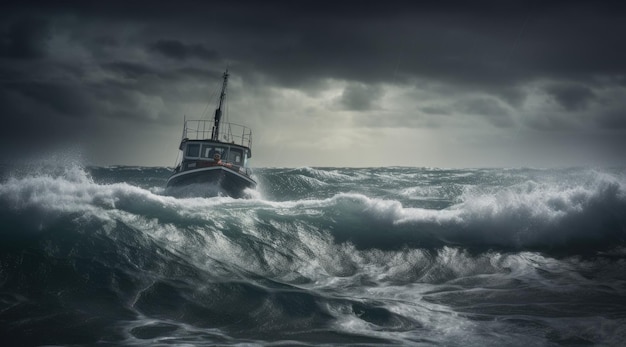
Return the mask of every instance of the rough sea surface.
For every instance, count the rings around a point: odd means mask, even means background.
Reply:
[[[526,169],[344,168],[267,168],[254,171],[260,186],[244,200],[225,197],[187,198],[168,196],[163,188],[171,170],[163,168],[129,167],[85,167],[75,164],[50,164],[0,168],[0,339],[2,346],[71,345],[132,346],[292,345],[533,346],[582,345],[618,346],[626,342],[626,169]]]

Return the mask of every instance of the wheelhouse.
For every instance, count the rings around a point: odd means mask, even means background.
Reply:
[[[249,174],[249,159],[251,156],[251,152],[249,148],[233,144],[229,144],[221,142],[215,142],[207,140],[188,140],[181,143],[181,150],[183,154],[181,164],[176,171],[182,171],[215,165],[217,164],[214,158],[215,154],[219,154],[221,158],[221,164],[226,165],[237,171],[244,173]]]
[[[220,164],[246,175],[250,175],[249,163],[251,156],[251,149],[252,139],[251,130],[247,127],[232,123],[222,123],[222,127],[221,138],[225,141],[215,140],[211,138],[215,128],[215,121],[205,120],[184,120],[183,137],[179,148],[181,152],[175,170],[176,173],[199,168],[217,165],[218,164],[214,159],[215,154],[219,154],[221,158]]]

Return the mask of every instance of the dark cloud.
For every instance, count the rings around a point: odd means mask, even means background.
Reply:
[[[41,102],[37,99],[40,92],[32,90],[32,87],[27,87],[31,90],[22,91],[18,88],[8,90],[4,89],[0,90],[0,105],[2,105],[2,117],[3,125],[0,129],[0,158],[4,161],[16,159],[21,160],[33,152],[47,150],[53,147],[68,145],[75,143],[87,133],[82,119],[59,114],[53,107],[67,107],[67,105],[59,105],[51,106],[45,102]]]
[[[424,107],[420,107],[419,110],[424,113],[428,114],[437,115],[449,115],[452,113],[451,112],[448,108],[439,106],[426,106]]]
[[[155,3],[147,7],[142,4],[98,4],[46,7],[41,10],[55,13],[72,12],[85,18],[127,23],[131,21],[146,28],[139,38],[150,51],[178,61],[196,58],[211,63],[221,55],[232,61],[241,62],[255,71],[261,71],[277,82],[289,86],[302,86],[308,80],[325,77],[339,78],[366,83],[383,82],[409,82],[412,76],[482,88],[498,94],[505,83],[510,86],[539,77],[567,78],[588,79],[595,75],[612,75],[626,66],[626,51],[616,33],[624,30],[624,11],[617,5],[580,2],[504,2],[490,1],[425,3],[396,2],[390,3],[342,1],[332,5],[332,11],[316,2],[270,2],[260,4],[253,2],[234,2],[230,4],[209,4],[181,2],[174,5]]]
[[[374,113],[382,113],[390,127],[410,129],[468,124],[503,131],[517,127],[539,129],[546,132],[624,129],[626,70],[626,11],[621,2],[559,1],[444,1],[339,1],[331,3],[308,1],[151,2],[149,6],[142,2],[36,2],[1,5],[0,20],[0,111],[7,125],[1,133],[4,145],[29,134],[21,123],[38,122],[60,134],[72,124],[86,131],[104,132],[101,122],[109,120],[125,125],[143,122],[168,128],[180,116],[203,106],[226,65],[233,71],[232,87],[243,100],[244,113],[270,118],[280,111],[293,114],[289,126],[299,127],[298,117],[312,109],[321,117],[341,109],[361,113],[359,126],[375,128],[380,122]],[[282,101],[259,98],[270,89],[279,99],[283,90],[296,91],[315,101],[299,109],[277,110]],[[322,100],[325,90],[337,90],[331,100]],[[109,144],[104,133],[102,146]],[[552,101],[543,102],[538,95]]]
[[[74,117],[81,117],[89,114],[91,107],[90,98],[84,86],[68,85],[46,82],[30,82],[26,83],[15,83],[6,85],[12,92],[20,95],[32,105],[37,105],[43,109],[49,110],[56,115]],[[52,116],[49,113],[48,117]]]
[[[591,88],[587,86],[578,84],[554,84],[547,87],[547,93],[555,98],[560,105],[569,111],[574,111],[586,109],[589,103],[595,98],[595,94]]]
[[[381,107],[375,103],[384,95],[382,89],[377,85],[370,86],[359,83],[348,84],[344,90],[340,99],[341,105],[348,110],[359,111],[365,111]]]
[[[598,123],[604,128],[613,129],[626,129],[626,106],[618,109],[613,109],[601,114],[595,118]]]
[[[173,59],[184,60],[188,58],[194,58],[203,59],[209,61],[216,61],[219,57],[218,51],[208,49],[202,45],[196,44],[184,44],[183,42],[176,40],[159,40],[149,45],[150,49],[164,55],[165,56]]]
[[[510,111],[504,107],[502,103],[496,99],[493,98],[477,97],[471,99],[458,102],[456,106],[459,114],[477,115],[482,117],[491,124],[497,127],[511,127],[514,123],[510,115]]]
[[[547,132],[557,132],[571,129],[575,129],[572,124],[572,118],[558,112],[544,112],[546,113],[535,114],[529,117],[524,118],[523,122],[532,129]]]
[[[121,61],[112,62],[103,64],[102,65],[103,68],[115,73],[125,78],[132,79],[138,79],[146,76],[153,75],[157,74],[157,71],[145,64],[129,62]]]
[[[0,29],[0,57],[16,59],[23,59],[27,60],[41,58],[45,56],[47,47],[47,42],[51,36],[48,23],[43,19],[26,17],[10,22],[8,26]]]

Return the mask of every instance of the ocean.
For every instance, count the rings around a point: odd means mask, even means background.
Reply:
[[[4,166],[0,171],[0,339],[2,346],[212,346],[216,345],[319,346],[368,346],[391,345],[430,346],[496,346],[623,345],[626,340],[626,168],[518,169],[449,169],[400,167],[358,168],[258,168],[254,174],[260,185],[243,200],[225,197],[193,198],[168,196],[164,188],[170,169],[147,167],[91,167],[73,163],[48,163],[17,167]]]

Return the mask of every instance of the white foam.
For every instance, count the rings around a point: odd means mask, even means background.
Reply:
[[[331,169],[317,169],[309,167],[301,167],[292,171],[297,172],[303,172],[307,176],[311,176],[317,179],[333,180],[337,180],[341,181],[350,180],[353,178],[352,177],[341,173],[337,170]]]

